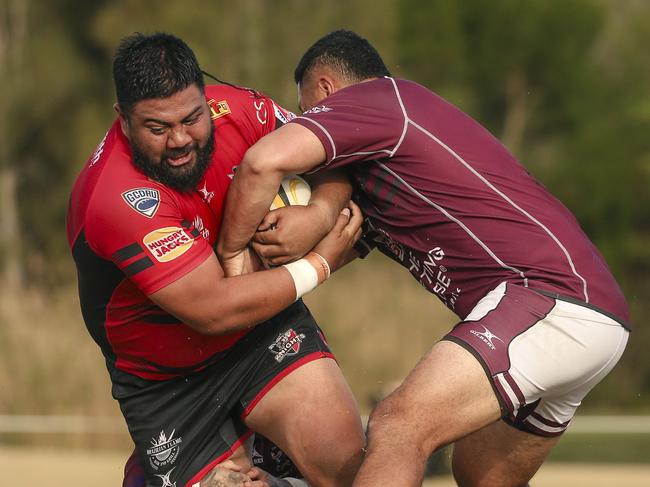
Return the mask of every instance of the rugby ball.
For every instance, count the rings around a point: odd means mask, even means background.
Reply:
[[[276,195],[269,209],[273,210],[288,206],[297,205],[305,206],[309,203],[311,195],[311,189],[308,183],[301,177],[297,175],[289,175],[283,179]]]

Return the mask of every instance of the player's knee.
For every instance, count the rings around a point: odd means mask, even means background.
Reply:
[[[406,430],[410,429],[410,425],[408,419],[409,414],[408,409],[400,398],[394,395],[390,395],[378,403],[378,404],[371,413],[368,424],[368,429],[369,435],[377,435],[392,434],[397,431]]]
[[[340,441],[333,443],[329,443],[324,450],[321,445],[314,445],[304,450],[311,452],[311,456],[315,452],[319,452],[316,457],[317,461],[307,455],[303,459],[300,470],[309,481],[310,485],[339,487],[351,485],[354,478],[363,461],[365,442],[362,436],[358,438],[349,438],[350,441]]]
[[[427,455],[443,445],[435,435],[432,423],[422,417],[423,412],[416,410],[398,395],[394,394],[387,397],[376,406],[369,418],[368,429],[369,441],[381,442],[385,439],[391,439],[400,438],[409,444],[423,455]],[[426,412],[425,418],[431,416],[433,412]]]

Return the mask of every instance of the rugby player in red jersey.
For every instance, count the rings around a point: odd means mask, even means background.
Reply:
[[[202,73],[192,51],[182,40],[168,34],[133,34],[121,42],[113,66],[119,116],[81,172],[71,193],[67,222],[67,236],[77,268],[82,313],[90,334],[102,350],[112,382],[112,394],[118,400],[141,461],[148,486],[199,486],[215,466],[229,458],[245,471],[252,466],[243,445],[255,429],[286,451],[312,486],[349,485],[361,460],[364,440],[356,403],[316,323],[299,298],[326,278],[329,264],[334,270],[360,233],[361,216],[356,205],[339,214],[350,194],[331,180],[323,185],[336,204],[317,203],[323,190],[316,186],[312,208],[303,210],[318,220],[315,251],[287,266],[226,279],[213,250],[220,226],[221,208],[234,169],[247,147],[276,127],[276,119],[289,116],[268,98],[252,91],[226,86],[204,86]],[[248,255],[247,268],[256,269],[255,255]]]
[[[261,254],[277,263],[283,262],[276,232],[255,233],[284,173],[321,172],[344,167],[354,182],[355,196],[369,226],[365,241],[399,263],[463,320],[424,356],[401,386],[376,407],[370,418],[367,455],[353,485],[357,486],[420,486],[427,457],[435,450],[454,441],[452,470],[459,485],[523,486],[535,473],[566,428],[583,398],[617,363],[628,341],[629,317],[626,301],[603,259],[570,212],[536,181],[484,127],[431,91],[411,81],[392,78],[376,50],[368,42],[350,31],[336,31],[319,40],[304,55],[295,72],[302,115],[249,148],[229,192],[218,250],[226,273],[236,273],[241,266],[241,251],[253,237]],[[250,193],[258,194],[257,201],[246,200]]]

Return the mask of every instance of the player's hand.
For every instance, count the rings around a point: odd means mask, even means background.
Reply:
[[[200,482],[200,487],[244,487],[247,481],[251,481],[249,477],[241,472],[242,468],[231,460],[226,460],[212,469]]]
[[[249,247],[237,254],[227,259],[222,258],[221,264],[225,277],[231,277],[249,273],[264,269],[264,267],[261,261],[255,252],[253,252]]]
[[[281,265],[301,258],[308,252],[326,235],[329,230],[327,220],[323,214],[323,210],[318,205],[309,205],[307,206],[289,206],[270,211],[261,223],[252,240],[252,245],[255,251],[271,265]]]
[[[225,276],[227,277],[231,277],[240,275],[244,273],[246,258],[245,249],[238,253],[228,257],[218,256]]]
[[[245,475],[251,479],[244,482],[244,487],[291,487],[291,484],[284,480],[273,476],[258,467],[252,467]]]
[[[346,257],[357,241],[361,237],[363,218],[360,208],[354,202],[350,201],[348,207],[342,210],[333,228],[316,246],[313,251],[319,254],[326,259],[332,272],[339,268],[344,262]]]
[[[266,269],[265,268],[260,258],[252,248],[248,247],[243,251],[244,256],[243,269],[242,274],[245,274],[262,270]]]

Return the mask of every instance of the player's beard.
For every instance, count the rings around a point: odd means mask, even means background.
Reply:
[[[148,177],[174,189],[184,192],[194,191],[208,168],[214,149],[215,142],[214,131],[211,127],[206,145],[202,149],[196,141],[181,149],[174,149],[166,151],[162,156],[159,161],[155,161],[148,157],[132,139],[130,142],[133,163]],[[173,166],[167,163],[168,158],[178,158],[192,151],[196,153],[195,161],[179,167]]]

